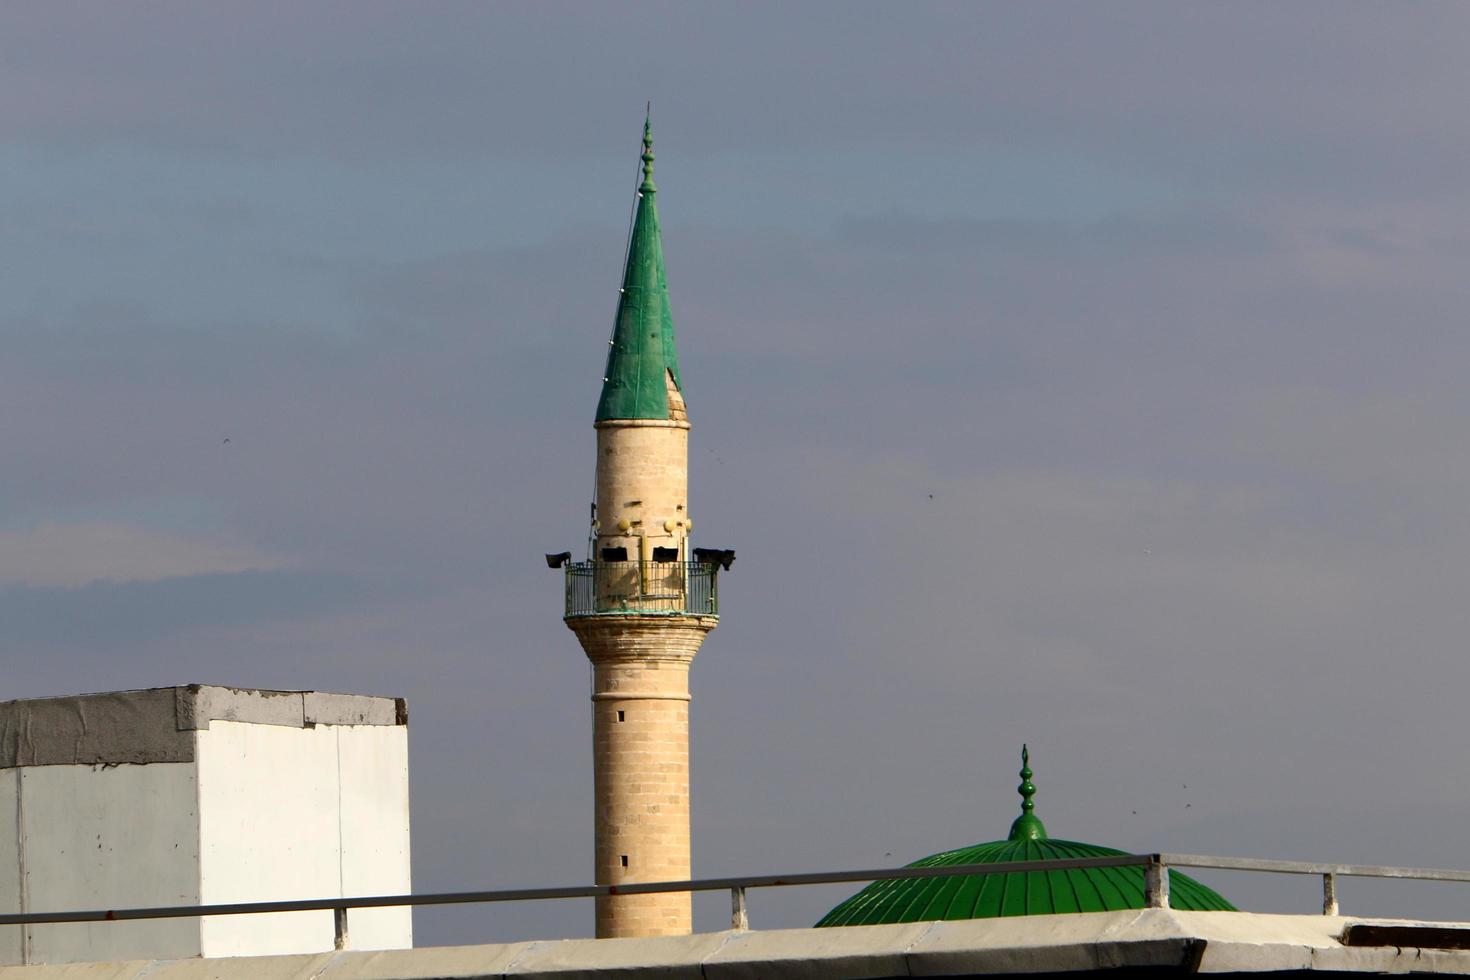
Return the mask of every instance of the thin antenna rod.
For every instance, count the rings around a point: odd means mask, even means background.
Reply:
[[[609,335],[609,348],[614,343],[617,329],[617,310],[621,307],[622,277],[625,273],[636,217],[637,206],[640,195],[637,189],[643,179],[641,155],[635,168],[635,193],[631,203],[625,235],[624,251],[619,273],[619,298],[615,306],[614,316]],[[588,549],[589,561],[593,558],[596,530],[594,517],[593,528],[589,534]],[[651,99],[646,104],[646,121],[651,112]],[[594,501],[596,496],[596,482],[594,473],[593,490]],[[610,358],[611,351],[607,351],[604,355]]]
[[[631,245],[631,240],[635,222],[637,206],[640,195],[637,190],[641,182],[643,164],[640,156],[639,162],[635,168],[635,195],[631,201],[625,236],[625,245],[622,262],[620,269],[619,290],[620,298],[622,289],[621,282],[621,277],[626,271],[627,260]],[[610,346],[616,333],[617,321],[615,306],[615,315],[609,337]],[[647,103],[649,112],[651,112],[651,100]]]

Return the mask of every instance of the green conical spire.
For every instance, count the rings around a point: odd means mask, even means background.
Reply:
[[[1019,773],[1022,780],[1018,790],[1022,798],[1022,813],[1012,824],[1008,839],[1014,841],[1046,839],[1047,835],[1044,825],[1033,813],[1035,806],[1033,798],[1037,789],[1031,781],[1033,772],[1029,766],[1029,748],[1023,743],[1023,766]]]
[[[656,190],[652,177],[653,159],[651,125],[646,118],[641,158],[643,178],[639,189],[635,219],[629,243],[625,273],[596,416],[597,421],[616,419],[669,419],[668,377],[682,393],[655,198]]]

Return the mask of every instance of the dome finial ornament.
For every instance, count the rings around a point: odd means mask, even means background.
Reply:
[[[651,100],[646,105],[645,127],[642,141],[643,149],[641,156],[643,176],[643,181],[639,188],[640,192],[652,192],[657,191],[652,179],[654,155],[652,149],[651,122]]]
[[[1022,798],[1022,813],[1012,824],[1009,836],[1010,841],[1045,839],[1047,835],[1044,825],[1034,814],[1035,805],[1033,799],[1037,789],[1030,779],[1034,774],[1029,765],[1029,747],[1023,743],[1022,757],[1023,765],[1019,773],[1022,782],[1018,787],[1018,791]]]
[[[1023,814],[1033,812],[1035,806],[1033,798],[1037,790],[1031,780],[1034,773],[1029,766],[1029,747],[1023,742],[1022,758],[1023,766],[1018,775],[1023,779],[1017,790],[1023,798],[1022,807]]]

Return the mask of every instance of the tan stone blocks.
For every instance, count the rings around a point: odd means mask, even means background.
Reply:
[[[681,615],[605,615],[568,619],[593,666],[593,736],[597,882],[604,884],[688,879],[690,875],[688,725],[688,667],[717,618]],[[690,519],[687,497],[688,422],[676,390],[672,392],[670,420],[609,420],[597,424],[597,547],[626,547],[629,561],[652,559],[653,547],[678,548],[686,561]],[[614,896],[597,902],[597,936],[651,936],[689,933],[691,926],[689,894]],[[641,568],[634,583],[638,596],[668,593],[679,599],[684,586],[682,569],[673,567],[666,578],[649,578]]]
[[[688,670],[701,642],[718,621],[711,617],[677,616],[598,616],[568,620],[593,665],[593,737],[595,800],[595,865],[598,884],[644,881],[684,880],[690,877],[690,822],[688,732]],[[692,923],[688,893],[640,896],[615,896],[597,901],[598,936],[651,936],[689,933]]]
[[[641,538],[647,538],[649,546],[680,547],[688,536],[690,517],[687,498],[688,425],[684,422],[652,420],[609,420],[597,425],[598,455],[596,497],[599,524],[598,547],[627,547],[630,561],[640,559]],[[628,525],[626,531],[619,526],[625,520]]]
[[[652,895],[620,896],[608,899],[599,899],[597,903],[597,919],[598,935],[639,936],[681,935],[690,932],[688,924],[691,918],[690,901],[688,892],[675,895]]]

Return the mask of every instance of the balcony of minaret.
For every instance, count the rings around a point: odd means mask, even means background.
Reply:
[[[702,561],[658,560],[608,560],[571,563],[565,567],[566,585],[565,618],[612,615],[635,615],[718,616],[717,564]],[[610,548],[603,551],[619,552],[627,550]]]

